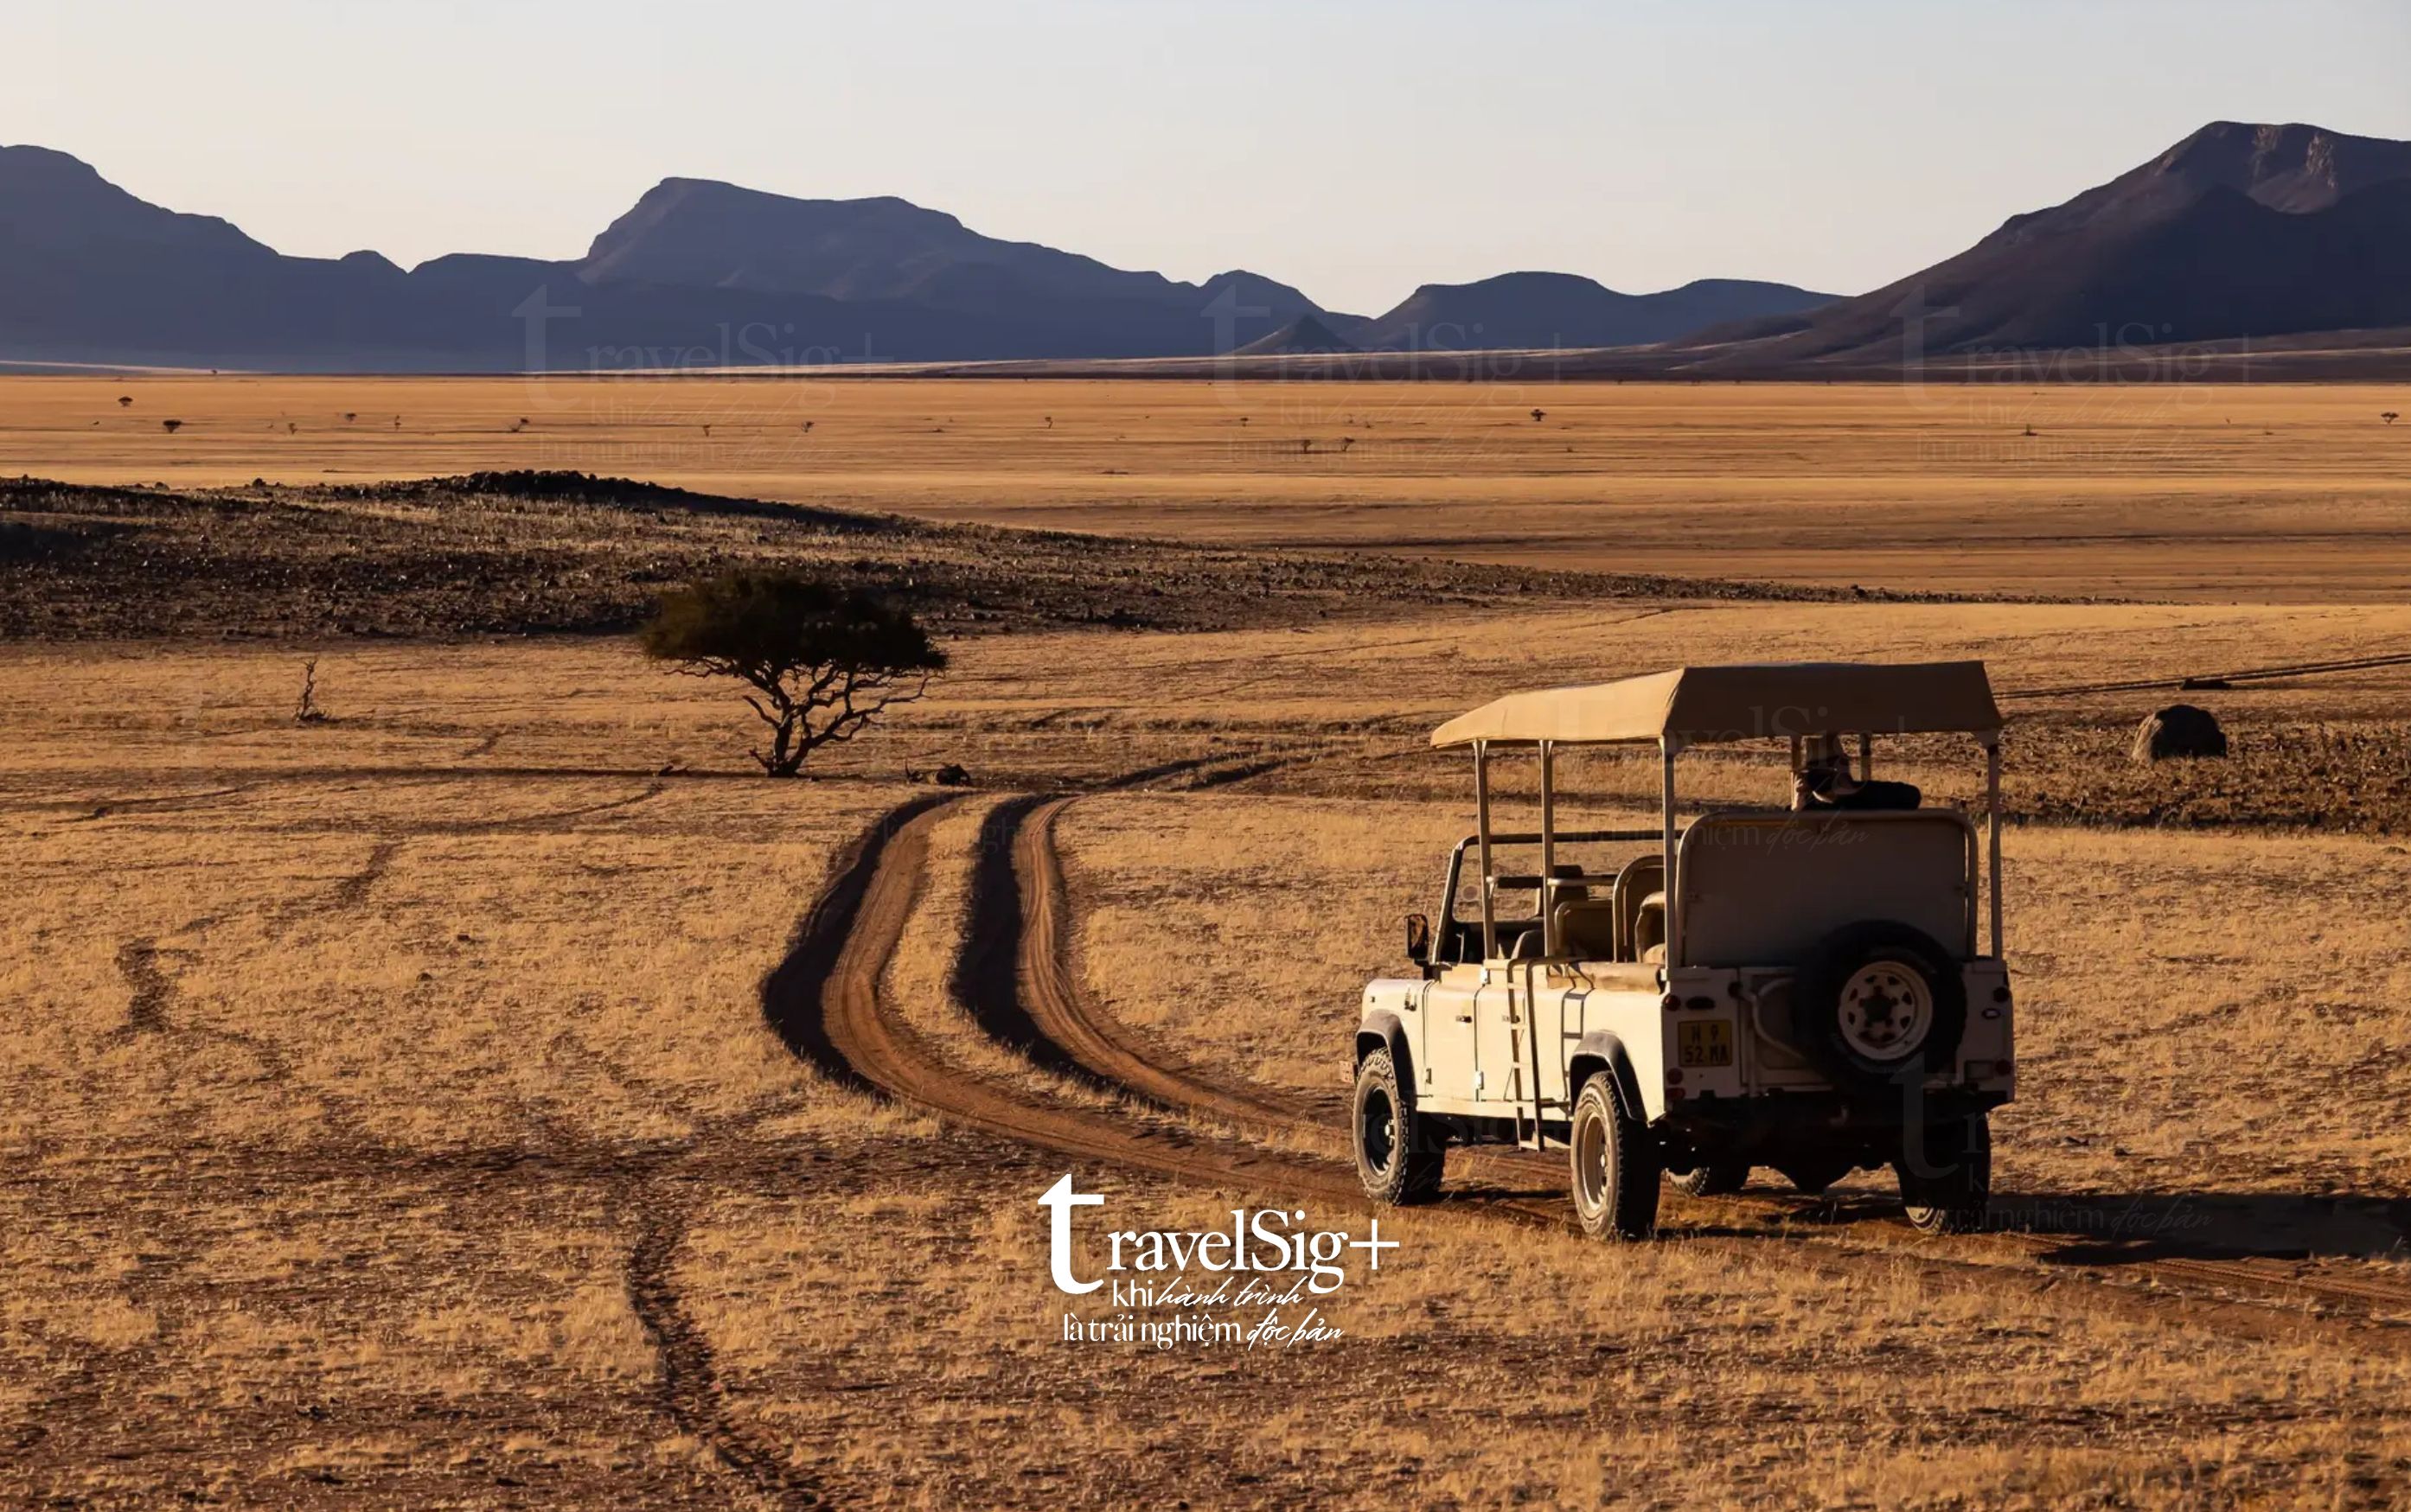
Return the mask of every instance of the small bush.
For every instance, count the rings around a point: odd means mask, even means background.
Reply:
[[[639,634],[644,653],[687,675],[734,677],[753,690],[744,699],[770,732],[768,748],[750,752],[767,776],[794,777],[820,746],[850,739],[897,705],[918,699],[947,659],[911,615],[859,589],[840,589],[793,574],[741,573],[691,585],[669,595]]]

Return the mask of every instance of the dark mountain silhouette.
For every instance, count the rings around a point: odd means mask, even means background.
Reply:
[[[1803,311],[1830,302],[1834,297],[1778,284],[1707,279],[1660,293],[1638,296],[1620,293],[1582,276],[1550,272],[1514,272],[1465,284],[1425,284],[1400,305],[1349,334],[1363,347],[1393,350],[1442,351],[1491,348],[1558,348],[1633,345],[1668,341],[1714,324]]]
[[[151,355],[184,360],[289,350],[302,345],[374,352],[410,333],[409,316],[395,306],[407,280],[391,263],[371,253],[335,260],[284,257],[218,218],[172,212],[122,191],[70,155],[34,147],[0,148],[0,350],[12,356],[76,360],[91,355]]]
[[[1275,330],[1308,315],[1324,320],[1336,328],[1363,323],[1364,316],[1323,310],[1298,289],[1259,274],[1236,269],[1214,275],[1199,286],[1207,311],[1233,319],[1240,329]]]
[[[709,181],[666,179],[597,236],[578,269],[587,282],[738,288],[762,293],[809,293],[844,300],[902,299],[986,308],[1001,298],[1164,299],[1180,287],[1160,274],[1116,269],[1089,258],[1032,243],[999,240],[969,230],[956,217],[889,196],[839,201],[793,198]]]
[[[1015,352],[1046,350],[1101,356],[1213,354],[1245,344],[1320,308],[1296,289],[1246,270],[1232,270],[1198,285],[1111,267],[1095,259],[1034,243],[1002,240],[972,231],[954,216],[892,197],[842,200],[804,200],[708,181],[672,178],[656,186],[598,237],[574,272],[582,282],[601,289],[647,286],[726,290],[767,296],[815,296],[853,305],[899,304],[970,317],[965,337],[1004,342]]]
[[[173,212],[145,202],[103,180],[94,168],[68,154],[32,145],[0,149],[0,242],[22,249],[78,248],[95,241],[129,247],[151,246],[189,254],[269,257],[276,254],[220,218]]]
[[[1811,313],[1699,332],[1693,343],[1732,346],[1724,360],[1759,366],[1817,360],[1900,362],[1928,356],[2003,348],[2117,347],[2411,325],[2411,283],[2403,267],[2411,246],[2411,143],[2346,136],[2309,125],[2215,123],[2143,166],[2048,210],[2015,216],[1966,252],[1878,290]]]
[[[805,201],[695,180],[666,180],[598,236],[587,257],[571,263],[467,254],[438,257],[406,273],[373,252],[336,260],[284,257],[219,219],[174,213],[126,194],[66,153],[0,147],[0,358],[226,366],[404,368],[639,367],[878,359],[903,360],[1205,355],[1233,349],[1321,310],[1295,288],[1238,269],[1194,285],[1037,245],[981,237],[950,216],[895,199]]]
[[[1294,287],[1240,269],[1191,284],[969,229],[954,217],[895,198],[808,201],[687,178],[664,181],[602,232],[585,257],[562,262],[460,253],[404,270],[372,251],[331,259],[284,256],[217,218],[175,212],[128,195],[73,156],[36,147],[0,148],[0,361],[405,371],[699,367],[873,360],[917,362],[1198,357],[1244,350],[1276,367],[1286,354],[1386,353],[1414,368],[1420,354],[1521,348],[1626,348],[1583,359],[1624,374],[1673,370],[1776,375],[1805,365],[1856,369],[1897,366],[1909,357],[2000,349],[2283,340],[2411,326],[2411,284],[2400,269],[2411,238],[2411,143],[2349,137],[2308,125],[2206,127],[2144,166],[2049,210],[2014,217],[1963,254],[1868,295],[1839,300],[1780,284],[1712,279],[1636,297],[1568,274],[1521,272],[1463,284],[1430,284],[1375,320],[1324,311]]]
[[[1324,354],[1355,352],[1361,349],[1338,335],[1322,319],[1308,313],[1279,329],[1236,349],[1235,356],[1253,356],[1303,353]]]

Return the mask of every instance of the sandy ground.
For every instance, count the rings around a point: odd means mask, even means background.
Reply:
[[[2012,960],[2024,985],[2024,1098],[2002,1118],[2001,1186],[2024,1230],[1945,1243],[1907,1240],[1872,1177],[1827,1207],[1755,1192],[1738,1206],[1669,1204],[1666,1243],[1604,1251],[1560,1232],[1553,1168],[1462,1166],[1460,1201],[1384,1223],[1404,1247],[1330,1302],[1337,1338],[1274,1352],[1067,1344],[1035,1199],[1069,1167],[1132,1227],[1206,1225],[1264,1199],[1361,1226],[1328,1123],[1357,979],[1387,964],[1398,912],[1426,906],[1439,847],[1468,821],[1454,763],[1409,754],[1422,722],[1495,681],[1765,643],[1984,651],[2008,687],[2089,681],[2176,647],[2297,661],[2386,639],[2390,620],[2316,610],[1764,605],[1645,618],[1492,615],[1463,624],[1172,635],[1064,633],[969,641],[940,693],[800,785],[744,778],[742,712],[720,691],[650,671],[618,641],[331,647],[320,661],[325,725],[292,723],[293,650],[106,646],[0,654],[1,818],[19,888],[6,915],[0,1184],[0,1489],[93,1505],[2060,1505],[2080,1494],[2139,1505],[2389,1505],[2411,1484],[2402,1236],[2400,918],[2411,874],[2392,839],[2026,824],[2012,834]],[[2379,674],[2257,691],[2273,720],[2380,709],[2395,688]],[[956,796],[899,778],[945,758],[995,785]],[[2101,695],[2067,695],[2040,711],[2106,720]],[[1055,898],[1028,826],[1051,813]]]
[[[964,635],[932,696],[792,784],[753,777],[742,705],[604,635],[209,644],[152,639],[0,647],[0,1502],[41,1505],[1172,1505],[2390,1506],[2411,1496],[2411,1189],[2402,1176],[2411,857],[2411,614],[2394,603],[2411,550],[2396,396],[2362,388],[2071,389],[574,381],[0,379],[0,472],[201,485],[567,467],[965,519],[1815,582],[2189,599],[2158,603],[1407,603],[1200,633],[1048,630]],[[1449,1203],[1382,1218],[1399,1248],[1328,1300],[1333,1336],[1277,1349],[1066,1341],[1062,1322],[1116,1314],[1051,1288],[1042,1194],[1069,1170],[1129,1228],[1207,1228],[1264,1205],[1361,1231],[1336,1118],[1355,999],[1470,821],[1463,763],[1427,750],[1431,724],[1500,691],[1722,659],[1985,657],[2009,712],[2009,956],[2020,983],[2021,1099],[2000,1115],[1996,1231],[1926,1241],[1871,1173],[1818,1201],[1759,1184],[1735,1199],[1667,1201],[1661,1243],[1607,1250],[1571,1236],[1553,1159],[1455,1159]],[[2197,692],[2236,740],[2229,763],[2132,766],[2126,739],[2174,678],[2347,661]],[[1689,803],[1779,798],[1783,758],[1772,749],[1685,760]],[[1607,754],[1568,761],[1569,820],[1630,814],[1651,773]],[[1878,758],[1946,804],[1974,795],[1970,751],[1911,740]],[[305,659],[325,722],[292,719]],[[449,523],[523,546],[505,516]],[[970,789],[910,780],[957,762]]]
[[[2411,561],[2411,428],[2381,422],[2405,397],[2386,385],[2198,385],[1160,383],[1075,380],[84,378],[0,376],[0,471],[80,481],[210,483],[358,481],[506,468],[571,468],[783,501],[892,509],[952,519],[1330,548],[1374,547],[1476,560],[1889,588],[2203,600],[2374,602],[2395,597]]]

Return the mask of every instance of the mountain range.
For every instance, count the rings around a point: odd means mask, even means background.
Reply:
[[[457,253],[404,269],[372,251],[333,259],[285,256],[221,219],[165,210],[130,195],[73,156],[36,146],[0,147],[0,362],[356,371],[686,368],[814,362],[1154,359],[1235,354],[1270,363],[1354,354],[1410,371],[1420,353],[1609,349],[1617,371],[1854,371],[1935,354],[2262,339],[2411,326],[2411,145],[2305,126],[2213,123],[2144,165],[2050,209],[2015,216],[1964,253],[1867,294],[1843,299],[1780,284],[1705,278],[1662,293],[1627,295],[1574,274],[1522,270],[1466,284],[1428,284],[1378,317],[1329,311],[1281,281],[1238,269],[1192,284],[972,230],[953,216],[894,197],[806,200],[700,179],[665,179],[596,236],[583,258],[562,261]]]
[[[1777,284],[1702,283],[1663,295],[1626,296],[1569,274],[1514,274],[1473,285],[1428,285],[1380,320],[1323,309],[1289,284],[1236,269],[1193,284],[1041,245],[985,237],[951,215],[898,198],[804,200],[699,179],[665,179],[603,230],[574,262],[456,253],[405,270],[373,251],[332,259],[284,256],[221,219],[169,211],[135,197],[66,153],[22,146],[0,148],[0,361],[401,371],[686,367],[774,363],[1210,356],[1276,340],[1306,321],[1325,339],[1317,349],[1522,344],[1592,345],[1659,340],[1713,322],[1805,309],[1831,298]]]

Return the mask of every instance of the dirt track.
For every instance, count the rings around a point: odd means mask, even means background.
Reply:
[[[1308,1127],[1296,1106],[1253,1092],[1223,1086],[1151,1056],[1078,987],[1069,953],[1073,920],[1054,838],[1054,822],[1072,799],[1056,797],[1026,810],[999,809],[1016,819],[1009,856],[1018,895],[1016,981],[1037,1028],[1062,1053],[1099,1078],[1163,1105],[1217,1116],[1249,1129],[1293,1130]]]
[[[859,855],[855,869],[867,868],[858,906],[823,996],[823,1040],[852,1074],[893,1097],[931,1107],[961,1124],[1019,1141],[1104,1163],[1227,1186],[1276,1190],[1357,1209],[1366,1201],[1352,1171],[1235,1149],[1179,1148],[1077,1111],[1035,1105],[953,1069],[911,1028],[882,1009],[878,983],[908,922],[927,860],[928,833],[942,804],[926,804]]]
[[[1669,1237],[1762,1261],[1775,1244],[1812,1270],[1884,1263],[1933,1289],[2023,1299],[2029,1304],[2166,1320],[2176,1315],[2245,1337],[2293,1338],[2306,1326],[2387,1352],[2411,1351],[2411,1287],[2371,1277],[2308,1277],[2266,1258],[2116,1258],[2046,1264],[2068,1236],[2014,1231],[1940,1241],[1921,1235],[1872,1200],[1765,1198],[1670,1199]],[[1176,1139],[1075,1109],[1046,1105],[950,1066],[942,1052],[882,1005],[879,981],[902,938],[928,859],[928,831],[951,797],[918,799],[889,814],[856,841],[803,932],[832,956],[815,1011],[790,1000],[806,1023],[782,1023],[791,1045],[835,1074],[983,1131],[1068,1156],[1231,1189],[1265,1191],[1361,1210],[1366,1200],[1349,1166],[1230,1141]],[[1052,823],[1073,798],[1026,795],[1004,800],[982,836],[986,855],[1009,830],[1011,866],[980,865],[956,989],[989,1034],[1044,1065],[1068,1062],[1092,1080],[1163,1106],[1222,1120],[1251,1131],[1331,1141],[1329,1122],[1275,1095],[1223,1086],[1149,1050],[1080,990],[1070,961],[1071,919]],[[1561,1196],[1560,1161],[1549,1156],[1483,1150],[1455,1167],[1474,1171],[1430,1217],[1563,1226],[1571,1211]],[[1011,1000],[1015,1010],[999,1019],[993,1005]]]

